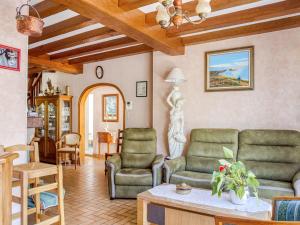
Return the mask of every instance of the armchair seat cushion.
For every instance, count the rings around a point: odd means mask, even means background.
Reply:
[[[271,180],[259,179],[260,185],[260,186],[258,189],[258,191],[259,197],[263,198],[272,199],[273,197],[280,196],[294,196],[294,190],[292,186],[292,183],[288,182],[277,181]]]
[[[190,171],[180,171],[173,174],[172,175],[170,179],[170,183],[174,184],[178,184],[185,183],[193,187],[209,189],[211,189],[211,184],[212,174],[202,173]]]
[[[153,182],[151,169],[147,169],[127,168],[123,168],[116,173],[115,180],[116,185],[131,186],[152,186]]]

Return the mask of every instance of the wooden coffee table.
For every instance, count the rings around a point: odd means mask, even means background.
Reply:
[[[154,221],[153,222],[153,218],[160,218],[159,224],[168,225],[215,225],[215,216],[226,216],[240,218],[248,218],[264,220],[271,220],[271,211],[262,212],[256,213],[250,213],[236,210],[228,209],[224,209],[211,206],[203,205],[180,201],[164,197],[155,196],[148,191],[145,192],[140,193],[137,198],[137,225],[143,225],[158,224],[158,222]],[[270,203],[270,200],[264,200]]]

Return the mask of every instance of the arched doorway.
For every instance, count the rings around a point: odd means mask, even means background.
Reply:
[[[99,83],[88,86],[84,89],[79,98],[78,105],[78,131],[81,135],[82,138],[80,146],[80,159],[82,163],[84,160],[86,141],[86,111],[85,113],[86,107],[85,107],[88,96],[91,92],[98,88],[105,87],[112,87],[118,91],[121,97],[120,101],[123,101],[123,111],[122,109],[123,117],[123,129],[125,129],[126,112],[125,107],[125,98],[123,93],[119,87],[113,84],[109,83]]]

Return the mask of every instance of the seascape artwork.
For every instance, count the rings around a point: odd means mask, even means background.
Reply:
[[[244,49],[238,49],[207,53],[206,56],[207,63],[206,84],[206,90],[209,91],[228,90],[232,90],[253,89],[253,48],[246,48]]]

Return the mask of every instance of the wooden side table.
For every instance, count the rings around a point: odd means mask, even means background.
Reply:
[[[107,145],[107,152],[109,155],[110,151],[110,144],[113,143],[113,139],[112,135],[108,132],[100,132],[96,133],[98,134],[98,155],[100,159],[101,147],[101,143],[106,143]]]

